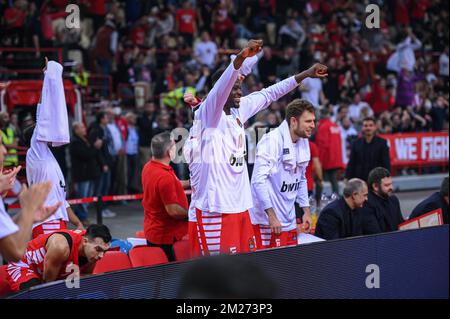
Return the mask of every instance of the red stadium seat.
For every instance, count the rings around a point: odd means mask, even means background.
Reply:
[[[5,266],[0,266],[0,298],[5,295],[11,292],[9,285],[6,279],[7,273],[7,265],[3,265]]]
[[[167,263],[168,261],[167,257],[162,249],[158,247],[136,246],[130,250],[129,254],[132,266],[133,267],[150,266],[160,264]]]
[[[145,234],[143,230],[141,231],[137,231],[136,233],[136,237],[139,238],[145,238]]]
[[[132,267],[128,256],[126,253],[119,251],[108,251],[101,260],[97,262],[92,274],[97,274],[114,271],[131,268]]]
[[[190,254],[190,250],[189,241],[187,240],[182,240],[174,243],[173,247],[175,255],[177,261],[183,261],[188,260],[191,258]]]

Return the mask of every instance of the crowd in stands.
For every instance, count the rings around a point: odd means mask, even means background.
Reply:
[[[380,8],[380,28],[370,29],[365,26],[367,1],[335,0],[330,1],[304,0],[299,1],[221,0],[114,1],[110,0],[77,1],[80,11],[80,28],[65,29],[67,0],[26,1],[0,1],[0,47],[34,47],[36,59],[41,58],[41,47],[63,48],[64,60],[76,61],[71,79],[82,88],[89,91],[88,74],[101,74],[112,78],[112,93],[105,89],[99,92],[102,102],[87,111],[87,124],[74,123],[72,143],[69,148],[56,150],[62,168],[70,166],[72,179],[78,196],[86,196],[89,192],[122,194],[141,191],[139,177],[143,165],[151,156],[150,145],[151,137],[163,131],[191,126],[190,108],[182,102],[186,91],[203,99],[211,87],[211,76],[219,67],[228,63],[232,50],[242,48],[249,38],[264,39],[264,49],[257,65],[243,83],[243,95],[262,89],[317,62],[327,65],[329,75],[325,80],[306,79],[294,93],[276,102],[249,121],[249,128],[278,126],[284,117],[284,107],[294,98],[304,98],[311,102],[322,115],[339,128],[342,142],[342,164],[348,163],[351,143],[361,132],[364,118],[374,116],[379,133],[403,133],[448,130],[449,73],[448,42],[448,2],[444,0],[404,0],[374,1]],[[5,121],[0,117],[0,126],[5,135],[9,126],[19,138],[23,126],[34,119],[28,116],[19,120],[15,112]],[[174,165],[179,178],[187,177],[185,167]],[[65,163],[64,151],[70,154],[70,163]],[[333,175],[335,167],[328,167],[326,174]],[[86,168],[95,173],[86,176],[82,173]],[[104,216],[113,216],[112,212],[105,208]],[[11,58],[0,52],[1,59]]]

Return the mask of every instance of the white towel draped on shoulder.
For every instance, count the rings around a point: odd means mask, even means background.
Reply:
[[[61,146],[70,142],[68,119],[66,102],[63,83],[62,74],[63,69],[62,65],[54,61],[49,61],[45,73],[43,86],[41,96],[41,102],[37,109],[37,119],[38,125],[37,140],[41,142],[50,142],[54,146]]]
[[[283,152],[282,159],[285,169],[289,170],[293,170],[302,163],[309,162],[310,158],[310,154],[309,143],[307,138],[300,138],[294,145],[289,131],[289,127],[287,121],[283,121],[281,125],[279,131],[283,140]]]

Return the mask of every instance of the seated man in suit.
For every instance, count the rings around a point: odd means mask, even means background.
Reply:
[[[393,185],[392,178],[389,171],[382,167],[376,167],[369,174],[368,180],[369,194],[367,204],[362,209],[363,234],[376,234],[385,232],[396,231],[399,225],[404,222],[398,198],[393,193]]]
[[[321,238],[328,240],[355,236],[362,235],[361,214],[359,210],[363,207],[368,198],[368,189],[366,184],[362,179],[355,178],[348,181],[344,188],[343,196],[327,205],[321,212],[316,226],[315,235]]]
[[[421,202],[415,207],[410,216],[409,219],[412,219],[423,215],[434,210],[441,209],[443,218],[443,223],[448,225],[449,201],[449,177],[445,177],[441,185],[439,192],[436,192]]]

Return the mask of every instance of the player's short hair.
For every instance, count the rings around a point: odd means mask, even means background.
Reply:
[[[368,116],[370,117],[366,117],[363,119],[363,123],[368,121],[372,121],[375,125],[376,123],[376,121],[374,117]]]
[[[443,196],[449,196],[449,177],[445,177],[442,182],[441,185],[440,190],[440,194]]]
[[[366,184],[364,181],[358,178],[354,178],[352,179],[351,179],[346,183],[344,187],[343,194],[345,198],[351,197],[355,192],[357,193],[361,192]]]
[[[161,159],[165,157],[166,153],[171,146],[172,142],[172,137],[170,133],[171,132],[165,131],[167,132],[160,133],[154,136],[151,141],[151,149],[153,157],[157,159]]]
[[[368,178],[368,184],[369,188],[373,190],[373,184],[375,184],[380,185],[383,178],[389,177],[391,176],[390,171],[383,167],[376,167],[370,171]]]
[[[295,99],[287,105],[285,118],[288,123],[289,126],[291,117],[295,117],[297,119],[306,111],[315,114],[315,110],[313,105],[308,101],[301,99]]]
[[[103,225],[95,224],[91,224],[87,229],[85,235],[83,235],[89,239],[89,240],[93,240],[96,238],[100,238],[106,243],[107,243],[111,242],[112,238],[110,231],[107,226]]]

